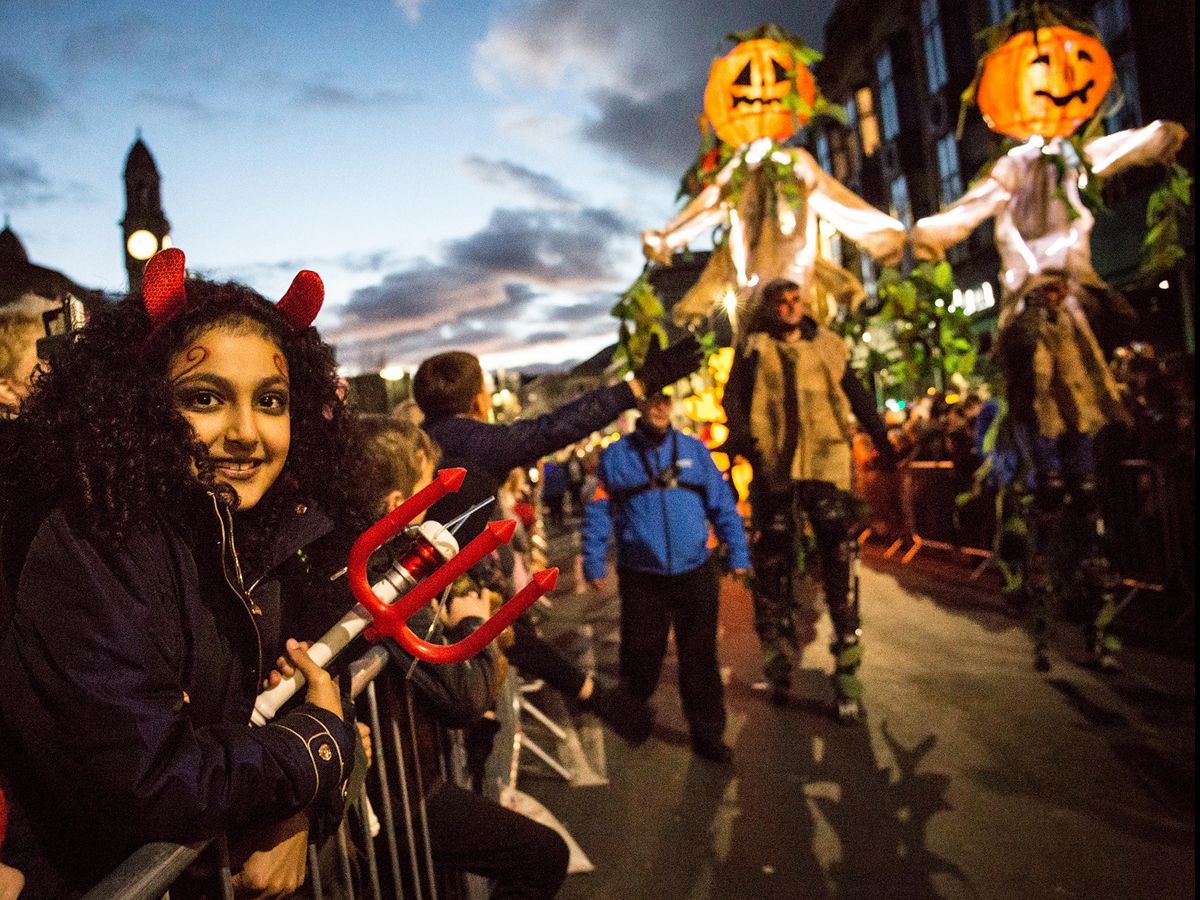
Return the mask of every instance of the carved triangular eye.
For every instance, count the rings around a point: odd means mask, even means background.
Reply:
[[[751,64],[748,62],[743,68],[733,83],[734,84],[742,86],[752,86]]]
[[[788,72],[778,61],[772,60],[773,71],[776,83],[788,80]]]

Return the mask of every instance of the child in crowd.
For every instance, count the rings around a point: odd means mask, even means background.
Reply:
[[[12,810],[7,847],[24,855],[5,860],[25,873],[27,897],[68,896],[85,890],[146,841],[190,842],[230,834],[236,888],[269,895],[294,890],[304,879],[308,832],[329,832],[339,817],[359,735],[344,715],[339,688],[287,631],[305,595],[303,549],[328,531],[346,503],[339,461],[343,454],[346,417],[330,349],[311,326],[323,298],[319,276],[302,271],[278,305],[239,284],[185,278],[183,253],[171,248],[149,261],[142,293],[100,312],[37,381],[22,410],[26,450],[0,461],[3,486],[13,500],[3,527],[0,591],[0,761]],[[285,653],[307,680],[306,702],[263,728],[246,724],[268,662]]]
[[[440,869],[467,871],[495,880],[492,897],[553,898],[566,876],[569,852],[566,843],[555,831],[444,779],[437,733],[439,727],[460,728],[478,721],[494,704],[500,672],[492,649],[464,662],[445,665],[417,664],[412,677],[417,716],[417,745],[414,749],[425,790],[424,806],[432,859]],[[426,433],[411,420],[366,414],[355,422],[348,468],[352,475],[352,495],[357,506],[372,519],[382,517],[431,481],[441,454]],[[446,641],[461,640],[476,629],[489,615],[488,591],[475,587],[465,575],[454,587],[441,617]],[[423,636],[428,634],[435,615],[432,608],[419,611],[409,622],[409,627]],[[412,658],[388,642],[402,672],[408,672]]]

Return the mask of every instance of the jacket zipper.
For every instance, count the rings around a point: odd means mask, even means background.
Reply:
[[[245,587],[241,568],[234,541],[232,517],[227,524],[223,510],[213,494],[209,493],[220,526],[222,574],[227,585],[238,598],[247,612],[256,638],[257,657],[255,686],[262,683],[263,650],[261,634],[255,617],[262,615],[262,609],[251,599],[249,591]],[[227,562],[232,556],[237,585],[230,579]]]

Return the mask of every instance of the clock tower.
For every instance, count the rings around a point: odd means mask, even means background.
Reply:
[[[159,174],[153,158],[141,137],[140,131],[128,154],[124,171],[126,194],[126,212],[122,221],[124,254],[130,292],[140,291],[142,275],[146,261],[159,250],[170,246],[169,224],[162,209]]]

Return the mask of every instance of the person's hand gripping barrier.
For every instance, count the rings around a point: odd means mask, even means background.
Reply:
[[[461,551],[399,599],[390,604],[378,597],[367,581],[367,562],[373,552],[401,531],[422,507],[415,503],[423,491],[391,512],[361,535],[350,552],[347,574],[352,592],[362,607],[369,611],[373,620],[366,638],[376,640],[382,636],[391,637],[416,659],[441,664],[464,661],[482,650],[538,599],[554,587],[558,576],[558,568],[550,568],[538,573],[525,587],[503,605],[474,632],[457,642],[447,645],[431,643],[420,638],[407,627],[407,620],[462,574],[502,544],[510,541],[517,525],[513,520],[493,521]]]
[[[389,635],[429,599],[486,554],[510,538],[514,527],[512,522],[492,523],[500,533],[484,532],[489,541],[477,539],[460,553],[452,534],[439,524],[427,520],[414,536],[409,549],[384,574],[373,588],[366,589],[374,606],[358,603],[307,651],[311,659],[322,668],[372,623],[373,617],[419,585],[420,581],[451,561],[457,563],[448,578],[443,576],[424,598],[405,604],[406,612],[384,613],[393,620],[382,633]],[[413,518],[446,495],[461,488],[466,470],[458,468],[439,471],[433,482],[368,529],[354,545],[361,558],[352,551],[351,560],[359,559],[359,569],[347,564],[353,586],[355,572],[366,585],[365,562],[374,550],[406,529]],[[306,682],[298,671],[259,695],[250,720],[260,726],[271,720],[279,710]],[[461,642],[453,648],[421,641],[408,632],[419,648],[405,647],[417,659],[430,659],[424,647],[440,651],[457,650],[453,656],[442,653],[433,662],[453,662],[473,656],[494,637],[490,629],[485,638],[473,640],[464,650]],[[493,629],[496,635],[556,582],[557,570],[534,591],[526,589],[496,613],[505,617]]]

